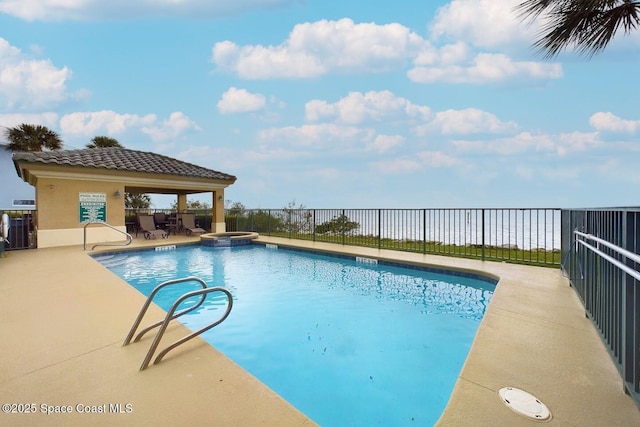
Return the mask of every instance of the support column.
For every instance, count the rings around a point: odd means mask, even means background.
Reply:
[[[226,227],[224,215],[224,189],[220,189],[212,192],[212,217],[211,232],[221,233],[226,231]]]
[[[187,208],[187,195],[185,194],[178,194],[177,197],[177,211],[181,213],[185,212]]]

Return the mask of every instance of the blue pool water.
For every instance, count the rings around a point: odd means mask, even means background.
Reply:
[[[202,278],[211,286],[225,286],[234,296],[233,310],[226,321],[203,335],[206,340],[322,426],[371,426],[434,425],[446,405],[496,283],[475,278],[447,275],[389,265],[377,265],[329,256],[251,245],[243,247],[220,249],[191,246],[170,251],[122,253],[95,257],[146,296],[162,281],[193,275]],[[180,319],[187,326],[196,329],[218,318],[225,306],[225,298],[209,298],[203,307]],[[197,288],[197,283],[187,283],[159,293],[155,301],[167,311],[177,296]]]

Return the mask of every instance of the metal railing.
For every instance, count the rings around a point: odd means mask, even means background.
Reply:
[[[621,375],[625,391],[633,397],[636,403],[640,408],[640,212],[640,208],[619,208],[615,209],[563,210],[562,215],[563,230],[562,235],[563,269],[584,305],[586,314],[593,322],[617,367]]]
[[[6,213],[9,217],[9,236],[5,242],[4,249],[8,251],[15,250],[27,249],[36,247],[36,240],[35,219],[36,211],[32,210],[22,210],[8,209],[3,211],[0,211],[0,213]]]
[[[141,371],[147,368],[165,332],[170,321],[199,308],[205,300],[207,295],[214,292],[220,292],[224,293],[228,301],[225,311],[220,318],[204,327],[176,341],[161,351],[154,361],[154,364],[158,364],[168,352],[191,339],[205,332],[224,321],[230,313],[233,305],[233,298],[230,292],[226,289],[222,287],[207,287],[206,282],[200,278],[192,276],[162,282],[148,296],[123,343],[123,346],[130,344],[133,337],[154,298],[159,291],[164,288],[171,285],[193,281],[198,282],[202,289],[197,290],[186,293],[181,296],[174,302],[163,320],[152,324],[141,331],[132,342],[137,342],[149,331],[159,326],[160,327],[143,361],[139,370]],[[182,310],[176,312],[177,309],[184,301],[197,296],[201,299],[195,304]]]
[[[559,267],[561,261],[560,250],[561,236],[560,208],[445,208],[439,209],[256,209],[225,213],[227,231],[252,231],[265,235],[404,251],[541,265]]]
[[[96,224],[108,227],[116,231],[117,232],[125,235],[127,239],[127,243],[97,243],[90,249],[93,250],[98,246],[126,246],[132,244],[133,238],[128,232],[124,232],[113,226],[107,223],[100,221],[92,221],[88,222],[84,225],[83,240],[83,250],[86,250],[87,240],[87,227],[92,224]]]

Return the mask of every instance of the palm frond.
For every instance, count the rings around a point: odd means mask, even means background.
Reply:
[[[548,59],[554,57],[567,48],[572,47],[579,53],[591,56],[602,51],[611,42],[620,28],[627,34],[637,29],[640,24],[640,2],[628,0],[526,0],[514,8],[521,19],[533,21],[537,19],[544,19],[545,21],[540,30],[539,37],[533,44],[534,49]]]

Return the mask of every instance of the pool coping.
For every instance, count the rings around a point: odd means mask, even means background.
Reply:
[[[141,373],[137,370],[146,350],[146,345],[120,346],[145,298],[77,247],[8,252],[0,261],[0,312],[4,313],[0,337],[7,350],[0,355],[0,393],[8,402],[65,404],[88,403],[134,403],[132,413],[56,414],[0,414],[0,424],[25,425],[138,425],[142,424],[169,425],[186,424],[308,426],[315,424],[249,374],[199,339],[171,352],[163,362]],[[640,425],[640,411],[622,389],[622,381],[595,328],[587,318],[573,289],[556,269],[490,262],[259,236],[260,242],[426,265],[435,265],[453,269],[477,271],[500,278],[439,425],[450,426],[531,425],[541,423],[520,416],[501,403],[497,391],[504,386],[519,387],[533,394],[548,406],[553,415],[550,425],[575,426],[617,426]],[[136,241],[133,248],[196,243],[198,238],[171,237],[171,241]],[[177,326],[167,333],[172,340],[186,331]],[[160,317],[164,313],[155,306],[149,310]],[[171,390],[162,387],[170,382]]]
[[[440,274],[446,274],[475,279],[491,283],[493,285],[497,284],[499,277],[492,274],[476,270],[465,268],[455,268],[451,267],[443,268],[441,265],[421,263],[406,261],[385,257],[362,257],[346,252],[337,252],[335,249],[331,250],[313,249],[284,243],[276,246],[288,250],[312,254],[333,256],[333,257],[352,260],[356,262],[360,260],[374,260],[377,264],[404,268]],[[254,241],[254,244],[268,247],[269,243],[261,241]]]

